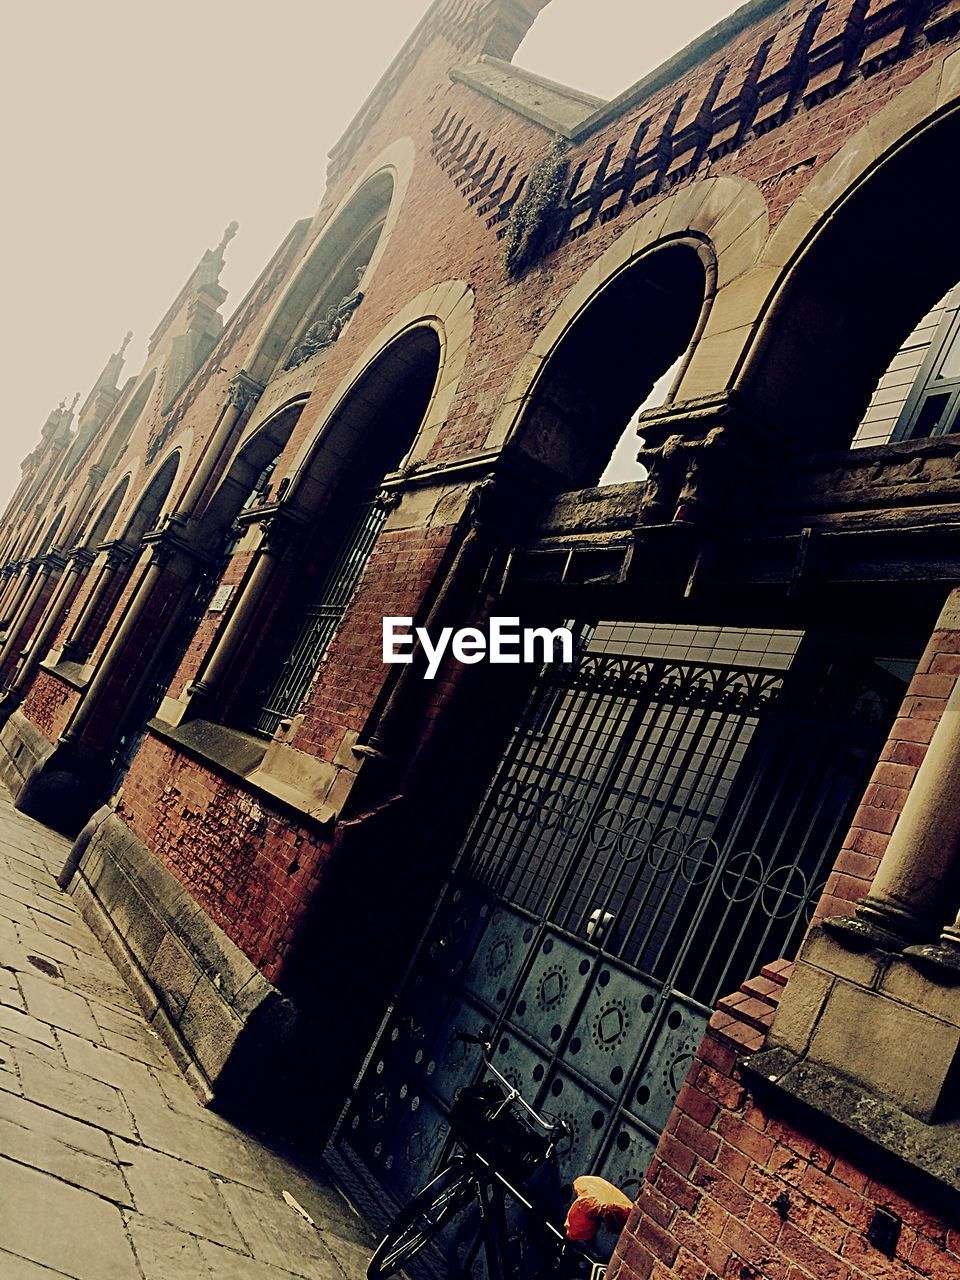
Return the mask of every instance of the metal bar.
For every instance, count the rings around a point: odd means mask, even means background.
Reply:
[[[377,499],[364,501],[355,508],[354,518],[335,556],[318,594],[318,599],[305,610],[294,642],[257,716],[255,727],[259,732],[272,735],[281,721],[295,713],[313,681],[317,668],[341,621],[386,518],[386,510]]]

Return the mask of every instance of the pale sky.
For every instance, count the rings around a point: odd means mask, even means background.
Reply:
[[[240,222],[221,280],[231,294],[222,310],[229,315],[296,219],[313,214],[322,196],[327,153],[424,12],[427,0],[167,0],[161,5],[135,0],[48,0],[5,5],[0,107],[5,125],[3,166],[5,197],[0,215],[4,423],[0,438],[0,509],[16,486],[20,461],[34,446],[47,413],[62,399],[86,393],[128,328],[134,331],[124,375],[136,372],[145,354],[146,341],[201,255],[233,218]],[[519,65],[605,98],[615,96],[739,5],[733,0],[685,0],[671,4],[626,0],[551,0],[514,58]]]

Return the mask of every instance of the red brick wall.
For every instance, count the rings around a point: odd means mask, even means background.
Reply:
[[[154,738],[147,738],[126,778],[118,811],[131,830],[157,854],[218,924],[270,980],[275,981],[305,904],[317,888],[325,859],[322,841],[291,824],[287,817]]]
[[[960,1231],[873,1176],[869,1163],[852,1161],[757,1103],[745,1089],[738,1070],[738,1054],[758,1048],[788,971],[782,964],[766,968],[763,976],[723,1003],[700,1047],[656,1151],[639,1201],[620,1240],[607,1280],[911,1280],[953,1280],[960,1275]],[[894,1258],[889,1258],[870,1243],[865,1235],[876,1208],[886,1208],[903,1220]]]
[[[22,712],[51,742],[55,742],[64,730],[79,700],[79,692],[49,673],[41,671],[34,681],[22,706]]]
[[[591,197],[598,173],[610,174],[624,156],[640,125],[649,122],[638,156],[667,156],[618,208],[591,215],[543,265],[519,282],[505,278],[496,231],[480,203],[469,204],[471,186],[455,168],[443,169],[432,155],[432,133],[446,114],[463,115],[480,136],[477,152],[494,147],[517,167],[506,197],[549,145],[549,132],[449,78],[449,66],[473,57],[482,22],[464,45],[462,26],[439,20],[435,36],[418,42],[408,78],[391,85],[387,114],[367,123],[341,157],[316,226],[327,222],[344,193],[375,154],[399,136],[412,135],[417,146],[416,170],[390,244],[345,338],[333,349],[275,476],[286,476],[304,440],[314,432],[330,395],[366,345],[410,298],[426,286],[451,277],[469,278],[477,294],[476,324],[461,388],[433,455],[448,461],[482,442],[508,384],[533,338],[568,290],[608,244],[676,184],[709,173],[737,173],[756,181],[768,199],[774,223],[841,144],[902,86],[923,72],[955,36],[948,24],[930,25],[931,14],[944,12],[942,3],[865,5],[837,0],[822,11],[810,3],[787,4],[735,36],[727,46],[570,152],[578,199]],[[227,378],[239,367],[276,297],[307,249],[300,244],[278,260],[172,413],[175,428],[190,426],[194,440],[177,481],[184,484],[202,452],[223,401]],[[363,715],[362,699],[331,696],[338,718],[322,734],[335,741]],[[792,96],[784,123],[764,113],[781,81]],[[156,398],[128,451],[135,456],[158,425]],[[208,627],[191,648],[190,662],[176,686],[200,665],[214,628]],[[739,127],[728,151],[718,144],[727,118]],[[700,156],[695,171],[679,163],[689,142],[697,139],[693,154]],[[892,40],[884,58],[878,57],[874,37]],[[143,488],[141,482],[125,501],[125,512],[132,510]],[[318,687],[318,706],[331,711]]]
[[[343,340],[330,351],[315,393],[302,415],[275,475],[281,478],[317,424],[330,395],[366,345],[412,296],[428,284],[451,277],[468,277],[477,293],[476,323],[461,388],[434,454],[448,460],[475,447],[484,437],[508,384],[533,338],[563,296],[604,248],[663,194],[628,201],[610,221],[596,220],[519,283],[505,278],[495,231],[462,196],[454,171],[442,168],[431,154],[431,131],[447,109],[466,113],[485,143],[517,157],[520,175],[545,151],[548,133],[446,77],[455,52],[441,40],[424,48],[414,79],[396,88],[388,117],[372,125],[325,199],[328,217],[342,193],[383,146],[408,131],[418,144],[415,172],[398,223],[366,297]],[[378,656],[381,615],[414,613],[439,562],[449,529],[385,534],[379,542],[352,605],[304,705],[305,716],[295,746],[330,760],[347,730],[360,729],[380,689],[385,672]],[[744,140],[735,151],[712,160],[709,171],[740,173],[758,182],[770,201],[775,221],[807,181],[879,104],[940,56],[943,48],[918,38],[909,60],[875,71],[835,97],[795,110],[785,123]],[[186,810],[178,826],[176,804],[167,801],[164,826],[150,826],[150,807],[160,805],[160,773],[139,761],[132,776],[144,790],[137,816],[138,835],[190,878],[189,858],[204,864],[203,900],[242,946],[249,946],[262,901],[253,895],[244,921],[217,902],[218,884],[230,892],[229,851],[218,846],[205,849],[183,833],[196,829]],[[609,146],[619,147],[645,116],[657,116],[686,91],[691,102],[713,84],[722,66],[746,64],[763,42],[792,26],[802,6],[785,7],[735,38],[731,46],[607,128],[571,153],[573,170],[598,164]],[[850,898],[861,894],[877,857],[879,832],[867,825],[856,828],[828,889],[827,909],[849,909]],[[223,396],[225,374],[204,373],[176,411],[184,423],[196,424],[202,442]],[[279,286],[280,270],[229,334],[218,357],[229,372],[239,364]],[[198,670],[218,627],[208,617],[194,639],[173,687],[178,690]],[[222,800],[233,786],[180,759],[176,769],[199,776]],[[872,821],[889,824],[889,792],[877,790],[867,808],[888,814]],[[439,85],[435,99],[425,109],[423,84]],[[874,780],[878,788],[894,786],[889,773]],[[256,880],[254,854],[243,874]],[[27,715],[44,700],[27,700]],[[777,47],[793,48],[785,35]],[[143,760],[158,749],[151,742]]]

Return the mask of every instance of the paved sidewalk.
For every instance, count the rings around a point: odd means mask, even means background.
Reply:
[[[362,1224],[333,1188],[199,1104],[67,895],[56,888],[55,876],[70,844],[14,810],[6,793],[0,794],[0,1278],[28,1280],[64,1276],[82,1280],[289,1280],[292,1276],[328,1280],[362,1277],[372,1247]],[[315,1219],[314,1228],[283,1199],[285,1190]]]

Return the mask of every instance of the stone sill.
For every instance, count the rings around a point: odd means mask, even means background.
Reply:
[[[89,682],[90,677],[85,667],[77,662],[63,661],[52,663],[45,661],[40,664],[41,669],[77,691],[85,690]]]
[[[952,1217],[960,1212],[960,1119],[927,1124],[854,1082],[779,1046],[740,1060],[740,1070],[745,1083],[766,1106],[799,1115],[807,1132],[848,1147],[876,1175],[904,1188],[910,1196],[921,1195],[935,1208]]]
[[[316,797],[264,771],[261,766],[271,744],[253,734],[198,718],[175,726],[155,717],[148,725],[149,732],[182,754],[241,786],[244,790],[257,796],[302,822],[326,831],[337,813],[331,805],[318,805]]]

